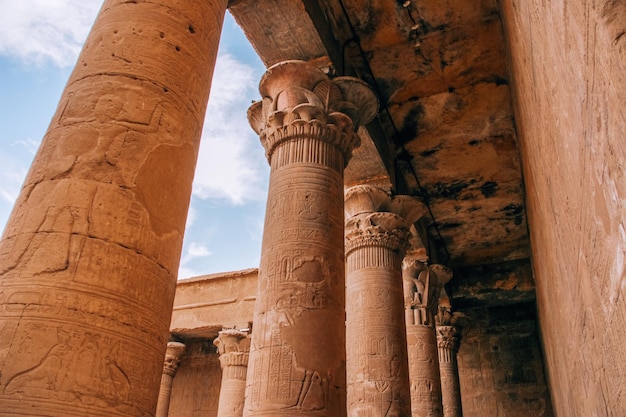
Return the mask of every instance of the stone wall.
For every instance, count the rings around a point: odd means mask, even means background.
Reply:
[[[626,149],[624,142],[626,127],[626,5],[619,1],[582,0],[577,1],[501,0],[502,13],[510,50],[515,109],[527,194],[527,204],[541,327],[545,348],[547,366],[556,414],[561,417],[626,416],[626,395],[623,382],[626,378],[626,287],[624,255],[626,251],[625,209],[626,193]]]
[[[169,417],[216,417],[217,413],[221,382],[221,370],[217,351],[211,340],[204,340],[186,341],[186,350],[183,356],[173,383],[169,412]]]
[[[463,413],[464,417],[553,417],[550,398],[543,370],[543,364],[536,326],[535,303],[525,303],[506,307],[467,310],[468,323],[463,329],[458,356],[458,361]]]
[[[240,271],[207,275],[179,281],[177,285],[170,330],[175,337],[182,339],[215,338],[222,328],[247,328],[252,320],[254,304],[256,298],[258,269],[248,269]]]

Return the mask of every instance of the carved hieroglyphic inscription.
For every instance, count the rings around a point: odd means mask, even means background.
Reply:
[[[259,85],[263,101],[252,105],[248,113],[251,126],[259,134],[271,166],[270,182],[259,276],[259,289],[255,311],[247,383],[247,400],[244,416],[345,416],[345,362],[343,220],[343,169],[358,141],[355,131],[359,124],[368,121],[377,112],[374,96],[364,84],[351,78],[339,78],[331,81],[319,70],[300,61],[289,61],[270,67]]]
[[[125,355],[121,353],[131,345],[128,341],[88,331],[66,329],[62,326],[53,326],[56,336],[48,338],[49,326],[43,323],[26,325],[16,333],[19,348],[16,353],[20,357],[29,357],[28,361],[22,362],[16,361],[6,368],[7,374],[3,375],[4,387],[3,394],[10,397],[34,398],[44,403],[55,404],[66,402],[76,402],[88,407],[114,407],[118,412],[133,413],[133,409],[128,403],[133,396],[143,395],[139,382],[128,376],[129,361],[140,359],[132,355]]]
[[[216,56],[221,25],[227,1],[185,2],[166,0],[159,2],[125,2],[106,0],[72,74],[7,225],[0,246],[0,415],[32,414],[54,416],[81,415],[106,416],[151,415],[155,407],[168,328],[196,155],[210,86],[210,74]]]
[[[433,416],[442,417],[443,413],[442,408],[440,374],[437,353],[437,344],[434,329],[426,326],[418,325],[407,326],[407,340],[411,389],[411,403],[412,415],[422,417]]]

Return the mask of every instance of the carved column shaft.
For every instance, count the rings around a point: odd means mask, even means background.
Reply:
[[[246,333],[237,330],[229,329],[220,332],[218,338],[213,342],[218,348],[220,356],[219,358],[222,370],[222,379],[220,391],[217,417],[242,417],[244,406],[247,370],[249,355],[250,339]]]
[[[8,222],[0,246],[0,415],[32,414],[65,417],[70,409],[77,415],[110,416],[153,415],[157,399],[186,218],[200,136],[227,0],[183,2],[178,0],[140,1],[105,0],[70,78]]]
[[[437,326],[437,337],[442,390],[443,417],[462,417],[461,406],[461,396],[457,360],[456,356],[458,347],[457,329],[453,326]]]
[[[391,415],[410,416],[410,399],[405,327],[402,304],[403,297],[402,280],[402,262],[409,238],[409,227],[417,218],[406,219],[398,214],[386,211],[398,206],[397,202],[383,190],[367,186],[357,186],[346,191],[346,212],[348,218],[346,224],[347,290],[346,324],[347,352],[347,400],[348,416],[355,417],[361,416],[380,417]],[[409,214],[407,210],[396,210],[401,214]],[[424,207],[418,202],[413,201],[414,206]]]
[[[451,277],[451,270],[441,265],[428,266],[412,254],[405,258],[403,265],[403,277],[405,281],[405,299],[405,308],[412,311],[406,316],[414,321],[406,326],[411,388],[411,405],[413,417],[443,417],[441,389],[441,380],[439,366],[437,340],[434,318],[437,312],[439,295],[441,288]]]
[[[264,102],[253,105],[249,111],[250,124],[260,134],[271,168],[259,277],[259,292],[256,300],[245,411],[245,416],[267,416],[320,415],[341,417],[345,415],[345,294],[343,228],[343,170],[353,148],[359,142],[354,130],[360,121],[367,122],[375,114],[376,106],[364,107],[375,100],[370,90],[359,81],[345,78],[330,80],[319,70],[300,61],[288,61],[268,69],[259,86]]]
[[[168,415],[172,388],[172,384],[180,363],[180,359],[185,349],[185,345],[178,342],[169,342],[167,346],[162,375],[155,417],[167,417]]]

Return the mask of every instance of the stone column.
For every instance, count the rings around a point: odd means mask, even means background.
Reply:
[[[403,306],[402,261],[409,242],[410,226],[426,212],[424,205],[412,198],[404,196],[391,197],[385,190],[368,186],[356,186],[346,192],[346,237],[347,292],[346,296],[347,396],[347,412],[349,417],[361,417],[410,416],[411,412],[406,337]]]
[[[185,345],[178,342],[168,342],[164,361],[158,400],[157,402],[156,417],[167,417],[168,415],[173,380],[175,376],[180,363],[180,359],[185,349]]]
[[[376,100],[370,89],[356,78],[341,77],[331,80],[318,69],[300,61],[286,61],[270,68],[262,78],[259,88],[264,101],[253,104],[249,111],[249,120],[255,131],[259,133],[271,168],[264,232],[247,383],[245,416],[318,416],[339,417],[345,415],[345,293],[343,224],[344,218],[343,170],[359,140],[355,132],[358,125],[369,121],[377,112]]]
[[[219,358],[222,370],[222,379],[219,397],[219,401],[217,417],[242,417],[244,405],[247,369],[249,356],[250,339],[247,333],[233,329],[228,329],[220,332],[218,337],[213,342],[218,349],[220,356]]]
[[[443,265],[436,265],[428,266],[420,253],[412,252],[405,257],[403,264],[403,271],[405,298],[407,340],[409,363],[409,371],[411,386],[411,405],[413,417],[443,417],[437,342],[434,317],[437,312],[439,294],[442,287],[451,277],[451,271]]]
[[[456,355],[458,350],[458,338],[456,337],[457,331],[456,327],[447,325],[449,326],[437,326],[437,338],[441,379],[442,391],[443,417],[462,417],[461,406],[461,397],[458,370]]]
[[[459,338],[457,337],[458,327],[454,325],[463,314],[458,313],[452,313],[450,302],[445,290],[441,290],[438,313],[435,318],[441,379],[442,393],[443,417],[462,417],[462,406],[457,359],[457,355],[459,344]]]
[[[142,1],[106,0],[82,51],[28,175],[0,243],[0,416],[29,415],[154,416],[168,331],[196,157],[227,0],[185,1],[176,0]]]

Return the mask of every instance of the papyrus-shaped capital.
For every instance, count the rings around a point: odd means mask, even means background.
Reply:
[[[263,99],[253,104],[248,111],[248,120],[254,131],[259,135],[269,161],[276,148],[286,141],[298,138],[316,138],[335,145],[339,148],[344,156],[344,164],[349,160],[353,148],[360,144],[356,131],[360,125],[367,124],[378,112],[378,101],[370,88],[359,79],[350,77],[340,77],[331,79],[316,67],[303,61],[290,60],[276,64],[268,69],[260,81],[259,90]]]

